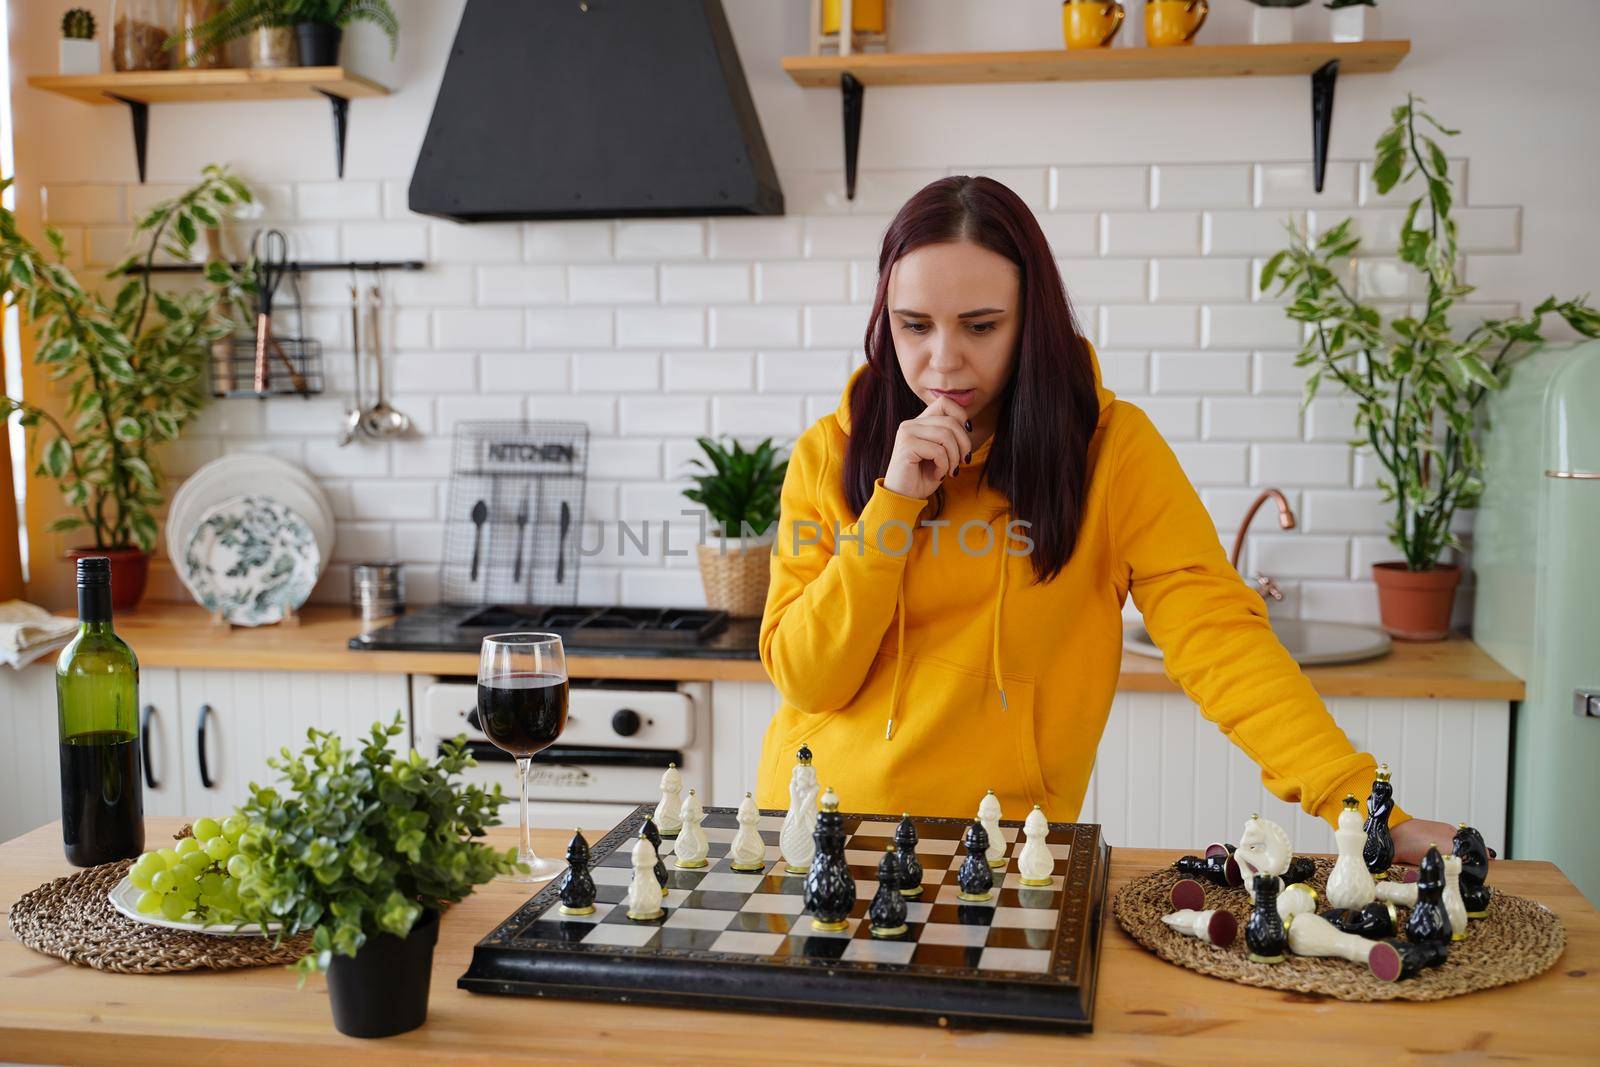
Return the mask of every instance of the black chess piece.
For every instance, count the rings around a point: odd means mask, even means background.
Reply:
[[[1390,772],[1386,763],[1379,766],[1368,802],[1368,817],[1363,827],[1367,835],[1363,850],[1363,861],[1375,880],[1386,878],[1394,859],[1395,849],[1388,822],[1394,809],[1393,790]]]
[[[1448,957],[1448,943],[1427,942],[1421,943],[1410,943],[1398,940],[1384,940],[1375,945],[1369,960],[1369,967],[1374,975],[1384,981],[1396,981],[1414,977],[1421,969],[1440,966]]]
[[[1464,823],[1459,825],[1453,839],[1453,852],[1462,862],[1459,883],[1460,892],[1469,919],[1484,918],[1489,907],[1492,891],[1486,883],[1489,861],[1488,849],[1480,832]]]
[[[1444,883],[1443,860],[1436,846],[1430,846],[1420,865],[1417,886],[1417,902],[1411,907],[1404,929],[1406,939],[1413,943],[1442,942],[1448,945],[1452,937],[1452,925],[1443,903]]]
[[[1310,883],[1316,872],[1315,863],[1310,857],[1293,857],[1281,879],[1284,886],[1303,883]]]
[[[655,863],[654,870],[657,880],[663,891],[668,890],[668,878],[666,866],[661,856],[661,835],[657,826],[651,818],[647,816],[641,828],[641,835],[650,841],[656,852],[657,859]]]
[[[987,901],[992,898],[993,874],[988,864],[986,852],[989,846],[989,837],[981,822],[974,820],[965,831],[964,844],[967,854],[958,871],[958,900],[975,903]]]
[[[1178,871],[1194,878],[1204,880],[1221,887],[1237,887],[1243,885],[1243,878],[1237,863],[1229,853],[1202,857],[1190,855],[1181,858],[1173,864]]]
[[[1384,901],[1373,901],[1358,909],[1328,909],[1319,914],[1342,932],[1356,934],[1369,940],[1381,940],[1394,937],[1399,929],[1397,911],[1394,904]]]
[[[856,899],[855,885],[844,856],[845,834],[837,796],[830,787],[822,796],[817,823],[813,833],[816,853],[804,882],[803,906],[812,916],[811,925],[814,930],[833,932],[844,930],[848,927],[847,919]]]
[[[589,869],[590,847],[580,831],[576,830],[566,849],[567,867],[559,887],[560,913],[567,915],[592,915],[595,910],[596,887]]]
[[[915,851],[919,835],[908,813],[904,814],[894,833],[894,839],[900,872],[900,893],[909,899],[920,897],[923,892],[922,882],[923,870]]]
[[[1255,897],[1253,906],[1245,927],[1245,936],[1249,959],[1253,962],[1275,964],[1283,962],[1287,948],[1287,933],[1276,907],[1279,883],[1276,876],[1256,875],[1254,879]]]
[[[906,933],[908,928],[906,924],[907,910],[905,898],[900,891],[901,870],[895,847],[890,843],[880,861],[877,872],[878,888],[869,906],[870,933],[872,937],[883,938],[897,937]]]

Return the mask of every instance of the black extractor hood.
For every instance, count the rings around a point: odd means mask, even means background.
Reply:
[[[783,197],[720,0],[467,0],[408,192],[410,210],[464,222],[584,218],[783,214]]]

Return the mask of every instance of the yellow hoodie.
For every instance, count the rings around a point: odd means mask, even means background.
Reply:
[[[849,511],[841,479],[850,425],[848,384],[836,412],[817,421],[799,437],[789,461],[760,639],[760,657],[783,700],[765,735],[758,785],[761,806],[786,808],[788,771],[802,742],[810,747],[820,777],[851,811],[970,817],[986,788],[1017,818],[1037,802],[1051,820],[1076,820],[1117,686],[1122,653],[1122,606],[1130,591],[1164,656],[1167,673],[1228,738],[1263,768],[1263,783],[1273,794],[1335,824],[1346,793],[1366,799],[1376,770],[1373,756],[1356,751],[1270,628],[1263,601],[1229,565],[1210,517],[1168,446],[1144,412],[1105,389],[1091,349],[1101,413],[1089,449],[1088,497],[1075,549],[1066,567],[1049,584],[1035,584],[1022,528],[1005,541],[1010,519],[1006,498],[978,481],[992,438],[945,485],[945,507],[937,527],[919,526],[926,501],[887,490],[881,477],[859,517]],[[1396,807],[1392,826],[1408,817]]]

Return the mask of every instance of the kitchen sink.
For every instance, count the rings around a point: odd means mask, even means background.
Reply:
[[[1380,657],[1390,652],[1391,642],[1386,633],[1370,627],[1339,623],[1273,618],[1270,623],[1276,635],[1297,663],[1304,666],[1349,663]],[[1162,658],[1162,652],[1153,642],[1140,621],[1125,625],[1123,646],[1126,651],[1156,658]]]

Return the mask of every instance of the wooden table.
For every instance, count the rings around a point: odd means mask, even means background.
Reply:
[[[445,915],[435,959],[429,1019],[422,1029],[391,1039],[367,1041],[342,1037],[334,1030],[320,977],[297,992],[293,975],[279,968],[156,976],[116,975],[75,967],[24,948],[7,931],[0,941],[0,1061],[134,1065],[203,1062],[315,1065],[334,1062],[583,1063],[657,1067],[663,1064],[744,1064],[770,1060],[877,1067],[890,1063],[1052,1065],[1092,1059],[1182,1064],[1202,1062],[1297,1063],[1381,1062],[1449,1053],[1496,1059],[1536,1057],[1594,1060],[1600,1041],[1600,917],[1554,865],[1542,862],[1495,863],[1492,884],[1545,903],[1565,921],[1569,946],[1553,970],[1525,983],[1441,1002],[1362,1004],[1245,987],[1193,974],[1163,962],[1125,937],[1107,910],[1094,1034],[1065,1036],[969,1030],[476,995],[455,988],[474,945],[527,895],[515,885],[490,884]],[[6,907],[39,883],[72,871],[62,856],[59,829],[53,823],[0,846],[0,899]],[[1114,851],[1109,892],[1178,854],[1130,847]],[[564,835],[543,831],[534,847],[556,855]],[[151,819],[149,840],[173,832],[180,820]],[[512,844],[513,830],[493,830],[498,844]]]

